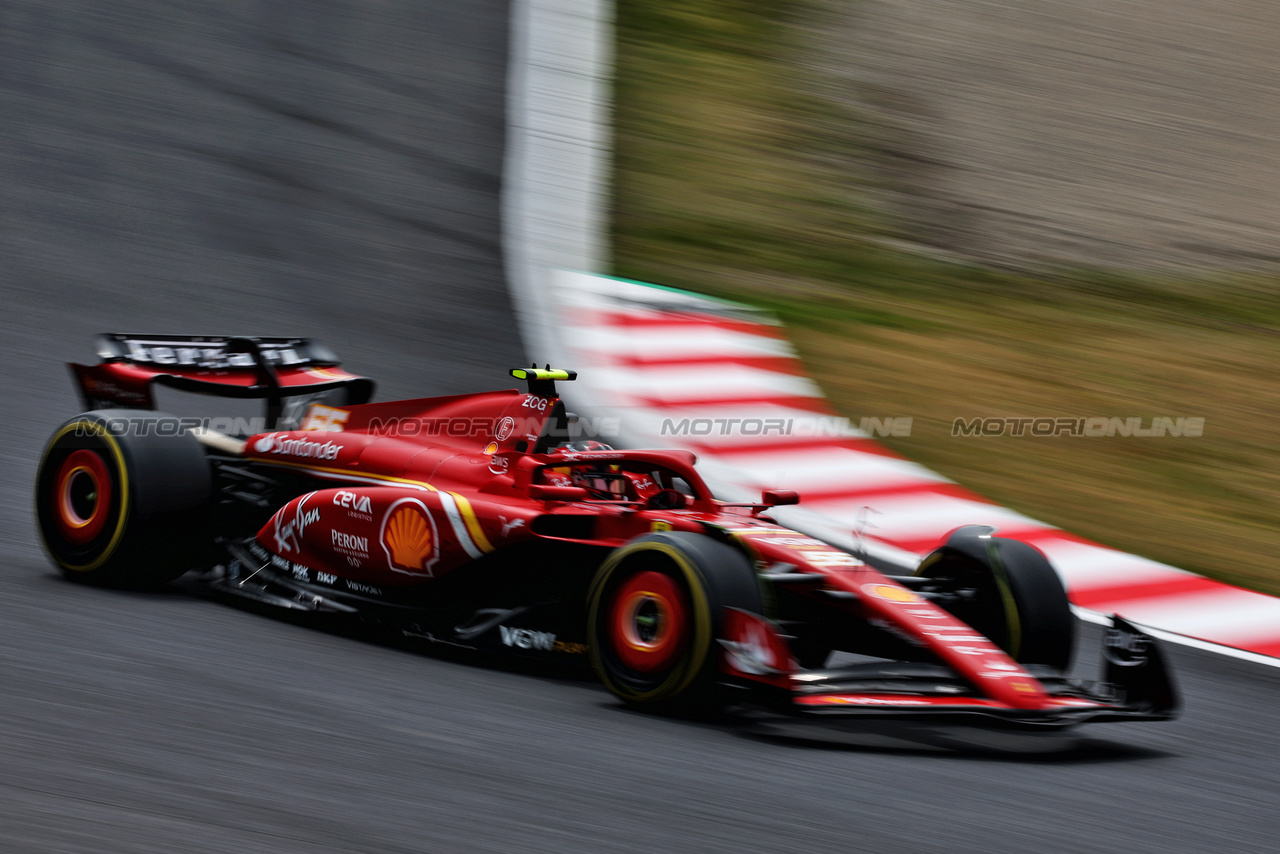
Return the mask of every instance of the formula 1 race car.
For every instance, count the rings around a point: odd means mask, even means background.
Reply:
[[[510,371],[527,388],[372,404],[373,382],[344,372],[330,351],[306,339],[101,336],[99,364],[71,366],[88,409],[56,429],[40,462],[35,491],[39,532],[55,564],[72,580],[134,588],[164,584],[195,569],[195,581],[212,592],[282,609],[373,623],[439,644],[534,658],[588,660],[609,690],[627,703],[661,710],[702,711],[745,701],[793,716],[977,719],[1040,729],[1094,721],[1169,719],[1178,706],[1161,651],[1152,638],[1117,617],[1104,635],[1102,681],[1068,678],[1076,626],[1061,581],[1040,551],[981,526],[960,528],[910,575],[896,574],[770,520],[769,508],[799,502],[795,492],[767,490],[756,504],[731,504],[714,499],[696,470],[692,452],[617,449],[583,438],[556,391],[575,372],[532,367]],[[154,412],[155,385],[266,402],[265,429],[236,436],[199,421]]]

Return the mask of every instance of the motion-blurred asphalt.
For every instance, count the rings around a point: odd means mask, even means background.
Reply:
[[[90,590],[60,580],[38,550],[29,493],[39,448],[52,427],[78,408],[62,361],[91,359],[95,331],[308,334],[334,345],[351,369],[379,379],[381,399],[504,387],[503,370],[524,360],[504,284],[498,229],[508,8],[501,1],[434,2],[6,3],[0,7],[0,280],[4,301],[0,363],[5,370],[0,535],[0,846],[4,852],[575,851],[1173,852],[1275,851],[1280,780],[1280,672],[1181,649],[1172,652],[1189,707],[1179,723],[1098,727],[1078,749],[1041,756],[882,745],[851,749],[761,737],[742,723],[711,726],[624,712],[594,682],[494,670],[309,630],[169,590],[152,595]]]

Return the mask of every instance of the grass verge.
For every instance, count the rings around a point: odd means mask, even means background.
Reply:
[[[1255,589],[1280,595],[1280,461],[1275,423],[1280,397],[1280,299],[1275,282],[1262,277],[1154,278],[1090,270],[1019,272],[949,262],[889,247],[912,236],[884,212],[877,175],[877,140],[887,130],[818,96],[797,61],[811,0],[618,0],[614,245],[616,274],[762,305],[781,316],[813,375],[839,410],[853,418],[913,416],[912,436],[885,442],[906,455],[1005,505],[1100,542]],[[1037,417],[1204,417],[1201,438],[952,437],[955,418]]]

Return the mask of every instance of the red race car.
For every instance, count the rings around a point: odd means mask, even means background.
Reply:
[[[330,351],[306,339],[103,335],[98,365],[72,365],[88,410],[55,430],[39,466],[35,495],[40,535],[55,564],[71,579],[114,586],[159,586],[197,569],[194,582],[218,593],[281,608],[370,622],[442,645],[546,659],[587,658],[609,690],[628,703],[663,710],[699,711],[745,701],[795,716],[985,719],[1013,726],[1054,729],[1088,721],[1169,719],[1178,705],[1160,649],[1152,638],[1117,617],[1104,635],[1102,682],[1069,678],[1076,625],[1059,577],[1039,551],[980,526],[960,528],[910,576],[887,574],[857,556],[772,522],[768,509],[800,500],[794,492],[770,491],[755,504],[727,504],[711,496],[687,451],[618,450],[581,438],[555,387],[574,372],[526,367],[511,372],[526,388],[371,404],[372,381],[343,372]],[[266,401],[265,429],[245,435],[153,411],[154,385]]]

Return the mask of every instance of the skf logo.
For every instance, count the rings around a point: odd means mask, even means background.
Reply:
[[[431,575],[433,566],[438,558],[437,532],[434,521],[426,507],[421,501],[411,498],[402,498],[393,503],[384,516],[379,539],[392,569],[410,575]]]

